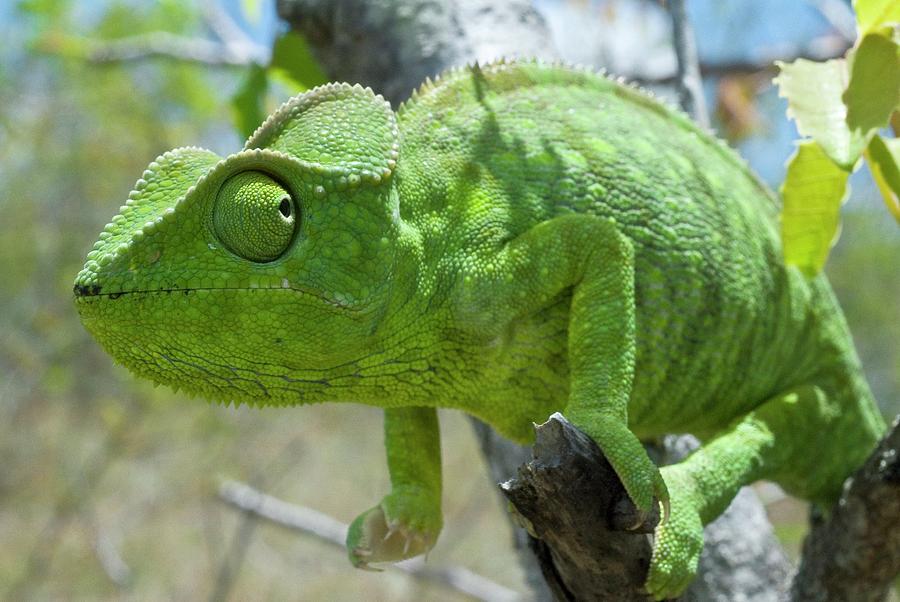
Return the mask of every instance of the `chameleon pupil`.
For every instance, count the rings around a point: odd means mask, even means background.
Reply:
[[[281,200],[279,207],[280,212],[285,218],[289,218],[291,215],[291,207],[290,200],[286,197]]]

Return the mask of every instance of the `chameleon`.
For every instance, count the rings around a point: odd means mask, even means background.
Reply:
[[[296,406],[324,402],[355,402],[382,408],[391,491],[350,525],[347,540],[349,558],[360,569],[427,553],[440,533],[442,481],[437,407],[461,410],[522,445],[533,441],[533,424],[558,411],[599,445],[643,518],[663,507],[645,587],[656,600],[679,595],[695,576],[706,524],[724,511],[740,487],[760,479],[774,480],[789,492],[826,507],[838,497],[843,481],[869,454],[886,428],[864,376],[841,310],[824,275],[808,277],[782,259],[778,220],[779,202],[731,149],[682,114],[640,90],[587,70],[525,59],[459,67],[423,84],[397,111],[368,87],[329,83],[290,99],[265,120],[240,151],[225,157],[194,146],[172,150],[153,161],[94,246],[74,283],[75,304],[85,327],[111,356],[137,375],[214,401],[262,406]],[[669,433],[693,433],[702,445],[682,462],[658,468],[641,445]]]

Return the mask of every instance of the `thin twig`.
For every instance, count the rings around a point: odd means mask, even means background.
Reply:
[[[728,76],[745,75],[775,71],[774,61],[790,62],[800,59],[822,61],[843,56],[851,45],[840,36],[829,35],[814,39],[807,45],[801,48],[756,60],[729,61],[712,63],[704,62],[699,63],[700,74],[704,78],[712,77],[716,78]],[[668,76],[652,78],[637,76],[628,78],[633,82],[643,85],[671,85],[678,82],[678,73]]]
[[[209,28],[234,55],[246,57],[252,62],[259,64],[265,63],[269,56],[269,49],[257,43],[243,30],[220,4],[216,2],[201,3],[201,12]]]
[[[112,40],[85,38],[54,32],[44,37],[41,46],[44,51],[81,58],[96,63],[106,63],[135,61],[158,57],[213,66],[245,66],[253,64],[264,64],[268,59],[270,53],[268,48],[257,43],[216,3],[203,4],[203,15],[210,30],[216,39],[185,36],[165,31],[152,31]]]
[[[856,38],[856,19],[853,12],[848,3],[841,0],[806,0],[811,4],[819,11],[834,29],[846,40],[848,44],[852,44]]]
[[[347,525],[325,514],[309,508],[292,504],[261,492],[247,484],[234,481],[225,481],[219,487],[219,497],[228,504],[276,524],[314,536],[333,545],[343,548],[346,537]],[[393,565],[398,569],[414,577],[434,582],[466,594],[478,600],[509,602],[521,600],[520,594],[462,567],[457,566],[434,569],[426,567],[421,557]]]
[[[164,57],[182,61],[201,63],[209,65],[229,65],[244,66],[252,63],[254,58],[245,52],[240,52],[222,43],[200,38],[190,38],[163,31],[156,31],[114,40],[83,40],[86,47],[83,57],[90,61],[99,63],[132,61],[156,57]]]
[[[94,535],[94,541],[93,548],[99,563],[104,572],[113,584],[123,590],[129,589],[132,583],[133,574],[130,568],[123,558],[117,547],[106,531],[98,522],[92,511],[88,521]]]
[[[218,2],[207,2],[201,4],[200,11],[205,21],[213,33],[224,43],[229,46],[245,44],[256,45],[253,41]]]
[[[265,63],[269,56],[269,49],[255,42],[218,3],[202,3],[202,14],[216,40],[184,36],[164,31],[155,31],[113,40],[81,39],[63,35],[49,39],[48,47],[78,55],[92,62],[115,62],[132,61],[155,57],[164,57],[176,60],[213,65],[229,65],[242,66]]]
[[[709,126],[709,119],[702,87],[702,83],[696,46],[693,30],[687,17],[684,5],[684,0],[667,0],[667,7],[672,19],[673,27],[673,42],[677,60],[677,84],[682,108],[696,121],[704,126]]]

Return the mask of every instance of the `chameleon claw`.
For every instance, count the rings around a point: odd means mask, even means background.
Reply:
[[[671,511],[671,507],[669,497],[668,499],[668,495],[665,499],[661,500],[662,508],[663,510],[661,523],[667,523],[670,517]]]
[[[375,572],[373,573],[383,572],[383,569],[370,565],[366,562],[362,562],[354,566],[358,569],[369,572]]]
[[[370,565],[368,561],[372,556],[373,554],[371,550],[363,548],[354,548],[350,555],[353,566],[358,569],[371,572],[382,572],[382,569]]]

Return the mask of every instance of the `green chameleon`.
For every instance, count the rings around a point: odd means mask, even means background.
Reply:
[[[441,528],[441,470],[437,408],[454,408],[476,416],[513,441],[531,442],[533,425],[558,410],[600,445],[643,517],[661,501],[667,515],[658,530],[646,587],[658,599],[682,593],[696,572],[704,525],[723,511],[741,486],[764,477],[807,499],[829,505],[847,476],[872,450],[885,427],[864,378],[840,309],[824,276],[810,279],[782,262],[775,198],[731,151],[677,112],[634,89],[585,71],[534,62],[500,62],[454,70],[417,90],[395,115],[387,101],[360,86],[331,83],[289,100],[252,135],[242,151],[224,158],[202,148],[176,148],[153,161],[90,253],[73,289],[82,322],[108,352],[136,374],[213,400],[260,405],[301,405],[327,401],[364,403],[382,408],[392,492],[353,522],[348,535],[349,556],[357,567],[407,558],[430,550]],[[657,469],[640,444],[671,432],[696,434],[703,446],[679,464]]]

